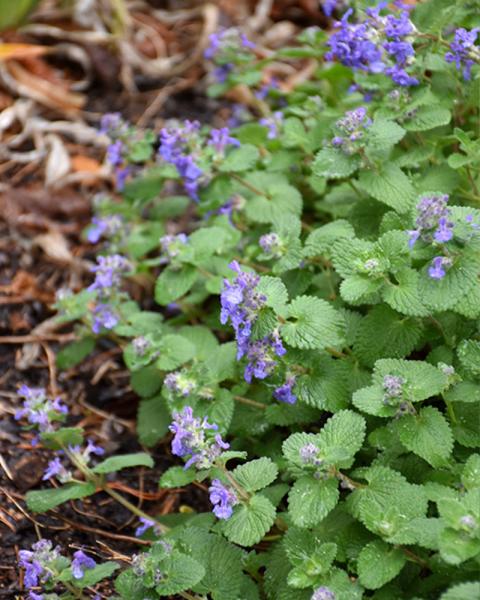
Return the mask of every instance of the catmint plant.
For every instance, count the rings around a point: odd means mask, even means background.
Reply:
[[[154,466],[149,452],[104,456],[60,405],[36,390],[24,390],[19,419],[51,453],[41,489],[27,493],[28,508],[36,513],[101,492],[133,513],[131,534],[141,537],[141,552],[126,557],[113,592],[123,600],[166,597],[263,600],[472,599],[480,596],[480,457],[477,425],[480,419],[480,143],[478,139],[478,18],[471,2],[369,3],[352,1],[321,2],[324,14],[337,19],[327,31],[311,27],[278,51],[256,45],[239,29],[219,30],[209,37],[204,56],[209,97],[225,97],[225,122],[166,121],[157,131],[134,128],[117,115],[105,115],[100,130],[111,139],[107,154],[113,170],[128,169],[124,190],[99,203],[86,238],[103,245],[84,291],[62,293],[56,305],[60,322],[76,322],[76,341],[57,354],[61,369],[80,363],[96,346],[118,348],[138,398],[137,433],[143,448],[156,447],[172,464],[160,475],[160,488],[195,490],[177,516],[158,515],[156,503],[138,506],[117,492],[113,474],[122,468]],[[58,580],[40,562],[29,568],[33,592]],[[91,568],[81,554],[75,563],[87,579],[100,565]],[[68,585],[79,583],[68,561],[69,576]]]

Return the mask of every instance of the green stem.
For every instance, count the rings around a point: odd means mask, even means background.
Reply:
[[[450,420],[452,424],[457,424],[457,420],[452,403],[445,398],[445,396],[442,396],[446,406],[448,415]]]
[[[233,488],[237,491],[239,496],[241,500],[247,501],[250,499],[250,495],[235,479],[226,468],[225,466],[221,466],[222,469],[226,477]]]
[[[257,188],[248,182],[246,181],[235,173],[231,172],[229,172],[230,177],[231,177],[237,181],[246,188],[253,192],[254,193],[263,197],[269,200],[271,199],[268,195]]]
[[[77,598],[80,600],[88,600],[88,598],[79,590],[69,583],[67,582],[63,582],[64,585],[66,589],[70,592]]]
[[[243,404],[251,406],[265,410],[268,406],[264,404],[251,399],[236,395],[235,394],[234,399]]]
[[[114,490],[105,486],[101,488],[119,503],[136,515],[145,518],[149,520],[154,520],[151,516],[144,512],[126,499],[121,495]],[[162,533],[166,533],[169,529],[169,528],[155,521],[156,524]]]

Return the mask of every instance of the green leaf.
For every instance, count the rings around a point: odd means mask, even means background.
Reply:
[[[332,346],[342,345],[343,341],[345,323],[342,315],[327,302],[318,298],[307,296],[302,296],[295,299],[288,305],[286,318],[291,320],[281,326],[281,334],[284,340],[290,345],[297,348],[321,349]]]
[[[413,269],[405,268],[395,274],[396,283],[391,282],[383,288],[382,295],[384,301],[394,309],[401,313],[409,316],[422,317],[428,316],[430,312],[424,305],[419,289],[419,273]]]
[[[379,589],[399,574],[406,562],[406,557],[402,550],[393,547],[380,540],[376,540],[366,545],[359,554],[357,561],[358,572],[360,581],[367,589]]]
[[[406,395],[407,399],[413,402],[418,402],[439,394],[447,387],[447,376],[439,369],[425,362],[421,361],[394,359],[381,359],[376,362],[373,377],[374,382],[381,386],[385,375],[398,375],[402,377],[406,380]]]
[[[406,524],[416,517],[424,517],[427,509],[427,499],[421,487],[407,482],[403,475],[389,468],[380,466],[374,466],[365,471],[364,477],[369,481],[368,486],[355,489],[348,499],[348,505],[352,515],[359,519],[372,532],[388,537],[393,535]]]
[[[44,432],[40,434],[40,438],[45,447],[52,450],[58,450],[63,449],[69,446],[80,446],[83,442],[84,432],[82,428],[68,427],[64,428],[61,428],[55,431],[49,432]]]
[[[171,466],[161,477],[159,483],[160,487],[165,488],[171,488],[182,487],[191,483],[195,481],[196,475],[196,471],[193,469],[185,469],[179,466]]]
[[[448,109],[438,105],[426,105],[416,108],[413,117],[403,123],[404,128],[410,131],[426,131],[440,126],[447,125],[451,119],[451,114]]]
[[[275,311],[281,311],[288,301],[288,292],[284,284],[280,278],[268,276],[262,276],[256,288],[257,291],[266,297],[266,305],[270,307]]]
[[[78,499],[94,494],[96,490],[94,483],[76,483],[74,484],[68,484],[58,488],[34,491],[28,492],[26,498],[28,508],[34,512],[40,513],[45,512],[67,501]]]
[[[263,457],[239,466],[234,470],[232,474],[236,481],[248,492],[254,492],[266,487],[275,480],[278,474],[278,467],[269,458]]]
[[[462,365],[466,370],[469,373],[475,376],[480,376],[480,342],[476,340],[471,339],[469,340],[463,340],[457,348],[457,355]]]
[[[96,340],[92,337],[86,337],[82,339],[71,343],[64,347],[57,353],[56,360],[58,368],[62,370],[68,369],[80,363],[92,352],[95,347]]]
[[[123,600],[157,600],[158,598],[157,594],[152,590],[150,590],[144,586],[141,579],[134,573],[132,569],[129,569],[122,572],[115,580],[115,590]]]
[[[453,586],[446,592],[441,596],[440,600],[477,600],[480,596],[480,582],[468,582],[466,583],[461,583]]]
[[[230,151],[227,155],[225,159],[219,167],[219,171],[224,172],[241,172],[249,170],[253,167],[259,158],[259,152],[257,148],[251,144],[243,144],[243,145]]]
[[[480,540],[473,538],[465,531],[456,531],[447,527],[440,535],[440,541],[439,546],[440,554],[444,561],[453,565],[457,565],[467,560],[480,555]]]
[[[317,480],[310,476],[303,476],[295,482],[290,491],[288,497],[288,501],[289,513],[295,525],[302,528],[314,526],[327,516],[330,511],[335,507],[339,499],[338,482],[336,479],[329,479],[325,481]]]
[[[164,378],[156,366],[146,366],[132,373],[130,382],[133,389],[140,397],[151,397],[159,390],[163,383]]]
[[[350,156],[346,154],[341,150],[336,148],[324,148],[318,152],[312,165],[312,170],[315,175],[332,179],[336,179],[348,177],[356,171],[359,165],[359,158],[355,156]]]
[[[323,455],[328,464],[334,464],[341,468],[348,468],[352,465],[354,455],[361,449],[365,435],[366,425],[365,419],[360,415],[350,410],[343,410],[330,417],[318,435],[319,444]]]
[[[295,217],[299,217],[302,211],[302,197],[298,189],[290,185],[286,181],[282,183],[282,177],[277,174],[274,181],[268,179],[264,182],[257,172],[246,177],[246,181],[259,188],[262,193],[251,196],[251,193],[247,191],[245,195],[250,196],[245,207],[245,211],[248,218],[257,223],[272,223],[279,219],[290,216]]]
[[[131,454],[115,456],[110,457],[95,466],[92,470],[94,473],[101,474],[115,472],[125,468],[140,466],[144,466],[152,468],[154,466],[154,462],[151,456],[146,453],[141,452]]]
[[[82,587],[93,586],[102,580],[109,577],[119,568],[119,564],[113,561],[109,561],[97,565],[90,569],[85,569],[83,577],[79,579],[72,578],[72,582],[78,587]]]
[[[169,556],[159,564],[159,569],[163,576],[161,583],[156,585],[155,590],[160,596],[172,596],[184,590],[190,589],[202,580],[205,575],[205,569],[201,563],[191,557],[177,551],[173,550]]]
[[[350,240],[356,235],[351,224],[346,220],[340,219],[321,226],[311,232],[306,239],[305,244],[304,255],[308,257],[324,255],[331,255],[332,246],[335,241],[341,238],[346,238]]]
[[[361,189],[377,200],[394,209],[397,213],[402,214],[408,212],[412,207],[415,194],[415,191],[409,179],[400,168],[392,164],[387,164],[381,172],[369,171],[361,171],[358,182]]]
[[[354,354],[369,366],[373,366],[374,362],[383,357],[402,358],[409,355],[414,349],[422,336],[422,325],[418,320],[402,316],[387,306],[381,305],[373,307],[370,311],[361,321],[357,330],[354,345]]]
[[[406,134],[405,130],[396,123],[394,121],[382,119],[375,119],[374,121],[368,129],[367,140],[368,140],[367,151],[369,155],[376,156],[383,159],[388,154],[395,144],[399,142]]]
[[[189,361],[195,356],[196,349],[194,345],[183,336],[173,334],[169,334],[162,337],[161,344],[160,355],[156,362],[156,366],[162,370],[172,370]]]
[[[275,520],[276,510],[270,501],[262,495],[253,495],[246,504],[237,505],[234,509],[233,515],[223,525],[223,532],[230,541],[243,546],[250,546],[259,542],[272,526]]]
[[[142,400],[139,405],[137,416],[137,433],[141,443],[149,447],[154,445],[167,433],[171,418],[170,414],[166,407],[162,396],[157,396],[153,398]]]
[[[307,152],[309,152],[311,148],[311,143],[306,130],[301,120],[295,117],[291,117],[284,121],[282,139],[283,143],[286,148],[292,148],[299,147],[303,149]]]
[[[421,409],[418,415],[407,415],[403,417],[395,424],[401,441],[410,451],[415,453],[436,468],[448,465],[447,464],[453,448],[453,436],[448,423],[444,416],[435,408],[430,406]]]
[[[155,299],[158,304],[163,305],[168,305],[186,294],[193,286],[197,278],[197,269],[189,265],[185,265],[179,270],[175,270],[168,266],[157,279],[155,286]]]

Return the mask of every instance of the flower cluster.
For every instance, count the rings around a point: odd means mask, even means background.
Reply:
[[[426,243],[432,243],[443,244],[452,240],[454,235],[453,229],[454,224],[450,219],[450,211],[447,204],[449,198],[447,194],[435,194],[422,197],[417,205],[417,218],[415,222],[416,228],[409,231],[409,245],[411,249],[419,238]],[[440,279],[444,277],[448,268],[453,264],[451,258],[444,256],[438,256],[433,259],[428,271],[431,278]]]
[[[122,138],[128,134],[128,126],[119,113],[107,113],[102,117],[99,130],[101,134],[109,136],[112,140],[107,149],[106,158],[108,163],[114,167],[116,182],[116,186],[119,191],[123,190],[127,178],[131,171],[130,167],[126,163],[127,147]]]
[[[54,477],[58,479],[62,484],[72,479],[72,473],[62,464],[62,457],[66,454],[73,455],[74,461],[88,467],[91,455],[102,456],[105,452],[103,448],[94,444],[93,440],[87,440],[87,446],[82,450],[80,446],[69,446],[67,454],[63,450],[59,450],[56,457],[48,462],[48,466],[44,473],[43,480],[47,480]]]
[[[251,50],[255,48],[255,44],[248,39],[246,35],[235,28],[229,28],[209,35],[209,44],[204,53],[205,59],[212,61],[216,64],[213,74],[214,80],[218,83],[224,83],[230,74],[234,69],[234,65],[239,61],[248,60],[250,55]]]
[[[286,352],[278,333],[274,333],[263,338],[249,343],[246,351],[247,365],[244,372],[244,377],[247,382],[251,383],[253,377],[260,379],[264,379],[272,374],[277,364],[274,356],[283,356]]]
[[[409,86],[418,84],[418,80],[407,73],[406,68],[414,62],[415,53],[412,43],[415,29],[409,18],[408,10],[402,10],[398,16],[391,14],[381,17],[380,12],[384,6],[382,2],[378,7],[366,9],[367,17],[362,23],[351,24],[348,20],[353,11],[349,9],[337,24],[339,30],[332,35],[328,42],[330,50],[324,57],[329,60],[337,59],[345,65],[360,70],[372,73],[384,73],[392,78],[394,83],[403,86]]]
[[[471,79],[471,68],[476,63],[480,63],[480,47],[475,44],[480,28],[477,27],[469,31],[463,28],[458,28],[455,32],[454,40],[450,45],[450,51],[445,54],[446,61],[450,63],[455,63],[457,70],[462,70],[463,76],[465,80]]]
[[[229,448],[229,444],[223,441],[220,434],[208,435],[209,431],[218,431],[218,425],[208,423],[207,418],[201,419],[193,416],[193,409],[189,406],[184,408],[182,413],[174,413],[174,420],[169,428],[174,435],[172,442],[172,453],[177,456],[184,457],[189,457],[185,465],[185,468],[195,465],[198,469],[206,469],[211,467],[214,463],[215,459],[221,455],[222,451]]]
[[[167,374],[164,380],[164,384],[168,390],[180,396],[187,397],[196,389],[197,385],[196,381],[181,371],[173,372]]]
[[[128,260],[121,255],[115,254],[116,255],[102,256],[97,257],[97,265],[90,270],[95,273],[95,280],[88,288],[89,291],[96,292],[97,298],[101,301],[95,307],[93,311],[94,321],[93,319],[92,331],[97,334],[104,329],[112,329],[119,323],[119,318],[117,314],[110,304],[112,297],[117,293],[120,286],[123,275],[130,270],[131,266]]]
[[[281,402],[289,404],[295,404],[297,400],[297,396],[292,392],[296,382],[296,378],[293,376],[287,376],[285,383],[275,389],[273,394],[276,399]]]
[[[323,460],[319,457],[320,451],[318,447],[314,444],[310,442],[300,448],[299,454],[301,459],[304,464],[312,466],[319,467],[323,464]]]
[[[372,122],[367,115],[367,111],[365,107],[358,107],[358,108],[348,112],[340,119],[336,123],[336,127],[342,135],[335,136],[332,140],[332,146],[341,148],[343,152],[350,155],[354,153],[358,146],[358,141],[362,139],[364,135],[364,130],[368,129]]]
[[[161,532],[159,524],[155,521],[141,516],[139,520],[141,524],[136,528],[135,533],[136,536],[139,537],[145,533],[148,529],[153,529],[154,533],[158,535]]]
[[[257,291],[256,288],[260,280],[259,276],[242,271],[241,267],[237,261],[232,261],[229,266],[238,275],[232,283],[225,279],[223,289],[221,293],[221,312],[220,319],[222,324],[226,324],[229,320],[234,329],[237,343],[237,359],[243,358],[247,351],[252,330],[252,326],[258,316],[259,312],[266,302],[266,297]]]
[[[272,259],[279,258],[283,255],[285,251],[285,247],[279,235],[273,232],[268,234],[262,235],[259,240],[259,244],[262,249],[264,253],[267,257]]]
[[[18,393],[19,397],[24,399],[23,407],[15,412],[15,420],[26,418],[31,425],[38,428],[40,432],[51,431],[53,427],[52,421],[62,420],[64,416],[68,413],[68,407],[62,403],[59,397],[51,401],[47,396],[45,389],[41,388],[31,388],[24,384],[19,388]]]
[[[313,596],[312,594],[311,600],[336,600],[336,594],[329,588],[325,586],[321,586],[315,590]]]
[[[123,275],[130,270],[131,266],[128,260],[124,257],[115,253],[114,255],[102,256],[97,256],[97,264],[90,269],[95,275],[95,280],[88,288],[89,291],[95,291],[99,297],[110,297],[113,292],[117,291],[121,283]]]
[[[164,258],[165,262],[169,262],[174,259],[180,254],[182,247],[188,243],[188,235],[181,233],[176,235],[165,235],[160,238],[160,245]]]
[[[93,217],[92,222],[87,232],[87,240],[93,244],[96,244],[103,237],[110,239],[119,233],[124,227],[124,219],[119,215],[108,215],[103,217]]]
[[[284,119],[283,111],[274,111],[270,116],[261,118],[259,121],[260,124],[264,126],[268,129],[267,138],[270,139],[275,139],[277,138]]]
[[[52,542],[46,539],[42,539],[32,545],[32,550],[20,550],[19,555],[19,566],[25,570],[24,585],[28,589],[44,584],[57,575],[67,566],[71,571],[71,575],[76,579],[80,579],[85,575],[85,570],[94,568],[97,564],[92,558],[88,556],[81,550],[76,551],[71,562],[61,555],[61,551],[58,546],[54,548]],[[31,600],[40,600],[44,597],[31,591],[29,596]]]
[[[211,503],[214,505],[213,512],[217,517],[217,518],[225,520],[230,518],[232,514],[234,505],[238,503],[238,499],[234,491],[230,488],[226,486],[218,479],[213,479],[209,488],[209,495]]]
[[[383,379],[382,385],[384,392],[384,404],[388,405],[392,404],[392,399],[396,405],[398,399],[402,396],[403,392],[403,386],[405,383],[405,379],[400,376],[390,375],[386,375]]]
[[[175,166],[179,175],[182,179],[186,191],[192,199],[198,201],[198,189],[203,173],[196,161],[198,159],[200,147],[200,135],[199,137],[200,126],[200,122],[185,120],[182,126],[170,127],[163,128],[160,132],[160,139],[159,154],[163,160]]]

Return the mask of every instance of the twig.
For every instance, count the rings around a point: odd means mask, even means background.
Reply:
[[[14,344],[35,343],[39,343],[47,341],[56,341],[61,342],[72,341],[76,339],[76,334],[72,332],[73,333],[59,334],[27,335],[19,336],[4,336],[0,337],[0,344]]]
[[[54,513],[58,518],[72,526],[80,530],[86,531],[110,538],[139,544],[140,545],[152,545],[153,541],[145,540],[121,534],[114,533],[100,529],[81,524],[71,520],[59,513]]]

